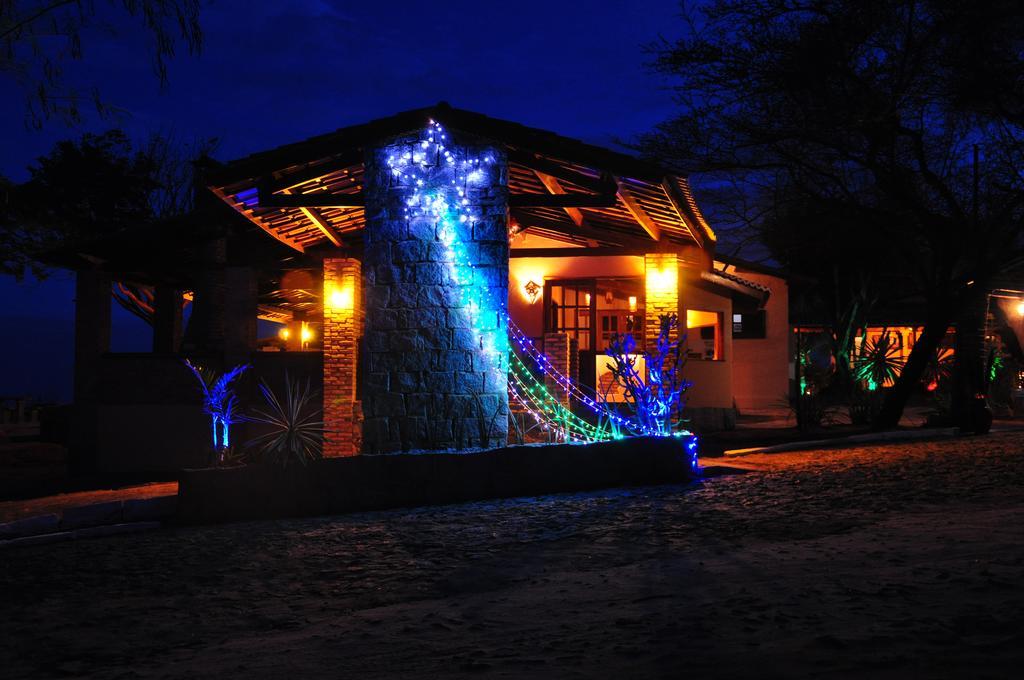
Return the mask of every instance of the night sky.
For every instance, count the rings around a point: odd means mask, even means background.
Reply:
[[[203,11],[204,47],[199,57],[181,54],[169,63],[169,83],[162,91],[149,63],[143,36],[128,23],[113,22],[114,35],[97,27],[83,35],[84,59],[66,68],[71,80],[85,89],[97,85],[106,101],[124,110],[118,120],[89,118],[78,130],[53,120],[39,132],[25,130],[22,93],[0,74],[0,124],[5,131],[0,159],[0,173],[18,182],[28,178],[27,166],[59,140],[120,126],[141,142],[152,131],[172,132],[182,139],[219,137],[218,159],[228,160],[345,126],[444,100],[456,106],[608,146],[645,130],[671,115],[674,106],[666,81],[648,71],[643,46],[661,37],[673,38],[683,31],[678,0],[585,0],[578,2],[524,0],[514,3],[469,2],[349,2],[325,0],[256,3],[239,0],[213,0]],[[1,276],[2,313],[0,396],[30,395],[46,399],[68,400],[71,390],[73,295],[72,276],[56,270],[46,281],[18,283]],[[113,350],[148,351],[148,328],[115,305]]]

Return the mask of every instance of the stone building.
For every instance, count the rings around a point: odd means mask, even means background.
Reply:
[[[333,434],[325,445],[325,456],[506,443],[510,410],[519,409],[518,362],[508,340],[543,351],[553,368],[543,379],[555,395],[563,378],[610,401],[620,398],[610,381],[603,352],[614,333],[631,332],[642,344],[656,337],[659,314],[674,313],[684,322],[690,414],[697,429],[731,427],[736,408],[763,408],[776,403],[789,388],[786,281],[772,272],[714,256],[716,236],[700,212],[686,179],[633,157],[547,132],[440,104],[347,128],[226,163],[204,165],[196,217],[65,250],[53,259],[77,271],[75,449],[102,468],[172,468],[196,463],[207,437],[190,376],[180,367],[183,355],[221,367],[250,362],[254,373],[272,383],[288,372],[322,389],[324,420]],[[153,323],[153,353],[122,355],[109,353],[111,296]],[[585,404],[564,390],[566,408],[583,411]]]

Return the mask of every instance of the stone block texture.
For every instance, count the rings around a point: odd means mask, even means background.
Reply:
[[[388,141],[369,151],[365,160],[366,228],[364,232],[363,280],[365,287],[364,363],[362,372],[363,452],[374,453],[421,449],[436,450],[462,446],[500,446],[507,441],[507,340],[506,317],[508,289],[507,164],[503,151],[484,140],[450,133],[445,145],[453,160],[423,151],[428,130]],[[441,196],[446,200],[464,202],[475,218],[471,221],[448,220],[409,210],[409,200],[415,195]],[[416,154],[421,159],[414,179],[394,172],[388,160]],[[468,182],[466,166],[476,170]],[[488,157],[492,162],[476,164],[476,160]]]
[[[358,344],[360,333],[359,304],[361,284],[361,263],[353,258],[326,258],[323,262],[324,305],[323,328],[323,415],[326,432],[323,451],[326,458],[358,454],[360,416],[356,394]]]

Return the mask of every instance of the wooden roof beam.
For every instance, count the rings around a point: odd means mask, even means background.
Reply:
[[[618,244],[624,246],[644,248],[649,248],[651,242],[644,238],[609,230],[603,230],[587,226],[579,227],[531,214],[520,209],[511,209],[510,214],[525,228],[532,226],[563,233],[588,241],[593,241]]]
[[[336,247],[341,247],[341,242],[339,237],[330,223],[317,208],[299,207],[300,212]],[[283,191],[285,195],[292,195],[290,188]]]
[[[211,188],[212,192],[238,212],[251,221],[255,223],[268,234],[283,244],[300,252],[304,252],[304,248],[301,243],[278,232],[267,225],[262,218],[254,214],[253,210],[245,208],[244,204],[237,203],[230,199],[220,190],[216,188]]]
[[[632,195],[623,181],[615,177],[615,181],[618,188],[617,194],[627,209],[634,218],[653,240],[659,241],[661,236],[660,229],[638,202]]]
[[[688,211],[686,198],[680,192],[672,177],[666,177],[661,181],[661,186],[678,216],[685,225],[693,238],[702,248],[706,247],[705,236],[697,226],[691,223],[691,220],[686,217]]]
[[[588,190],[600,193],[606,193],[609,184],[608,177],[593,177],[566,167],[551,160],[526,151],[514,149],[509,149],[507,153],[509,162],[513,162],[535,171],[539,171],[563,181],[569,182]]]
[[[584,207],[593,208],[613,207],[617,202],[617,193],[594,194],[571,193],[555,194],[525,193],[509,194],[509,207],[517,207],[580,208]]]
[[[557,179],[538,170],[533,169],[534,173],[549,192],[549,193],[561,195],[566,193]],[[564,211],[577,226],[584,226],[584,217],[582,213],[578,208],[570,207],[563,207]]]
[[[331,225],[317,208],[306,208],[304,207],[299,209],[323,234],[331,243],[338,247],[342,245],[339,237]]]
[[[287,191],[282,189],[275,189],[273,183],[264,178],[257,184],[258,196],[258,208],[309,208],[332,207],[362,207],[366,204],[363,192],[348,194],[338,194],[323,192],[313,192],[304,194],[276,193],[274,191]]]

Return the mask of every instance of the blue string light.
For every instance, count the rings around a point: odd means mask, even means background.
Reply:
[[[491,371],[505,373],[509,394],[546,430],[554,430],[566,441],[589,441],[614,438],[614,433],[603,431],[579,417],[549,393],[516,355],[517,350],[532,361],[544,376],[548,376],[569,396],[632,435],[673,436],[689,437],[687,449],[695,466],[697,437],[688,431],[668,432],[661,428],[645,426],[636,419],[621,415],[588,393],[553,366],[550,360],[512,320],[507,311],[507,299],[495,299],[490,286],[475,273],[479,270],[470,257],[465,239],[460,232],[471,231],[480,220],[479,207],[471,200],[473,190],[485,188],[494,159],[491,155],[459,158],[446,146],[447,134],[438,122],[431,120],[419,138],[403,151],[388,156],[387,163],[392,177],[412,188],[404,209],[405,218],[430,217],[437,223],[436,239],[444,245],[449,279],[459,290],[460,307],[467,318]]]

